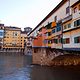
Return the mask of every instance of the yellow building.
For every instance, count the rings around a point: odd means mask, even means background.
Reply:
[[[26,32],[21,32],[21,43],[22,49],[23,51],[26,46],[27,39],[27,35]]]
[[[20,50],[21,48],[21,28],[15,27],[5,27],[4,30],[4,38],[3,45],[3,49],[7,49],[5,50],[10,49],[8,50],[12,49],[16,49]]]

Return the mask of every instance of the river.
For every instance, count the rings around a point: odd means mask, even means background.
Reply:
[[[36,65],[31,65],[31,56],[26,56],[18,54],[12,54],[8,53],[10,54],[1,53],[0,56],[0,80],[80,80],[80,66],[75,66],[77,67],[72,66],[68,67],[45,67],[44,65],[44,67]]]

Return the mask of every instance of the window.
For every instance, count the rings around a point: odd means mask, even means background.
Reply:
[[[73,10],[74,14],[75,13],[77,12],[77,8],[76,6]]]
[[[76,37],[74,39],[74,43],[80,43],[80,36]]]
[[[67,25],[65,25],[63,29],[67,29]]]
[[[3,32],[0,32],[0,36],[3,36]]]
[[[59,31],[61,31],[61,24],[57,23],[56,29],[57,33]]]
[[[48,44],[51,44],[53,42],[50,40],[48,40]]]
[[[74,27],[79,26],[80,26],[80,18],[78,21],[77,19],[74,23]]]
[[[70,38],[67,38],[63,39],[63,44],[69,44],[70,42]]]
[[[74,27],[78,26],[77,25],[77,21],[74,22]]]
[[[59,43],[62,43],[62,38],[60,38],[59,41]]]
[[[54,19],[55,23],[57,20],[57,16],[55,16]]]
[[[52,33],[55,33],[55,29],[54,30],[53,28]]]
[[[17,36],[17,33],[15,33],[15,36]]]
[[[69,22],[68,27],[69,28],[71,28],[71,24]]]
[[[57,33],[59,31],[61,31],[61,26],[58,26],[56,29]]]
[[[54,39],[54,43],[58,44],[58,39]]]
[[[68,37],[66,40],[66,44],[70,43],[70,41]]]
[[[70,11],[69,5],[66,9],[66,13],[67,15]]]
[[[80,24],[80,19],[78,20],[77,21],[77,26],[79,26]]]

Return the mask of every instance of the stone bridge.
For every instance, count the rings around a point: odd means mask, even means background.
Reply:
[[[52,49],[46,48],[48,49],[42,48],[33,48],[32,51],[33,52],[32,59],[33,57],[32,61],[33,59],[33,64],[46,65],[50,66],[53,65],[73,65],[71,64],[75,65],[79,63],[80,63],[80,55],[77,55],[77,52],[74,56],[75,51],[74,54],[72,51],[72,54],[70,54],[71,52],[70,53],[62,50],[56,49]],[[77,59],[78,59],[78,60],[77,61]]]

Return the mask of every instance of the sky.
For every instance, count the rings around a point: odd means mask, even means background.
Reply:
[[[59,4],[61,0],[0,0],[0,23],[1,23],[5,24],[5,26],[11,26],[20,27],[23,31],[24,27],[28,27],[35,28],[41,21],[42,20],[47,16],[48,13],[49,15],[49,11],[50,12]]]

